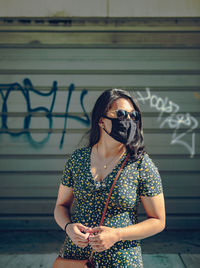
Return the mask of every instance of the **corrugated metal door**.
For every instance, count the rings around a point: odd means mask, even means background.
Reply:
[[[77,30],[76,25],[69,30],[69,25],[59,26],[55,29],[46,19],[42,22],[49,25],[37,26],[24,26],[24,22],[14,21],[10,27],[5,21],[1,20],[0,45],[0,58],[1,62],[0,87],[1,96],[0,101],[1,109],[0,155],[0,195],[1,199],[0,208],[1,213],[0,224],[1,229],[46,229],[59,228],[54,221],[53,214],[59,183],[66,159],[76,147],[82,145],[81,138],[90,125],[89,115],[96,99],[104,89],[114,87],[123,88],[129,90],[137,100],[143,113],[144,132],[146,147],[148,152],[160,170],[166,199],[167,219],[167,229],[180,228],[188,229],[199,228],[200,219],[199,212],[199,178],[200,170],[199,166],[200,146],[199,124],[200,118],[200,93],[199,89],[200,79],[200,42],[197,32],[199,21],[190,21],[180,22],[180,26],[189,27],[190,31],[186,32],[176,26],[174,21],[153,22],[158,29],[154,32],[149,18],[141,27],[141,21],[134,22],[136,26],[130,24],[130,20],[124,21],[123,28],[116,29],[111,20],[106,24],[104,19],[99,19],[97,26],[93,21]],[[145,214],[142,209],[141,216]]]

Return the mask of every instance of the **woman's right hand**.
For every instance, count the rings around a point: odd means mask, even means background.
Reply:
[[[91,228],[89,228],[85,226],[80,223],[70,223],[66,228],[66,232],[67,234],[73,242],[73,243],[81,248],[86,248],[84,247],[88,246],[89,241],[89,237],[90,233],[89,233]]]

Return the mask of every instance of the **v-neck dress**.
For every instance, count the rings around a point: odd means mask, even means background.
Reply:
[[[118,228],[129,226],[138,223],[138,207],[141,202],[141,196],[154,196],[159,194],[163,191],[161,179],[158,169],[146,152],[136,161],[129,159],[122,170],[113,190],[104,220],[103,226]],[[103,211],[111,186],[120,167],[127,154],[126,152],[112,171],[101,182],[97,183],[93,179],[90,167],[91,147],[84,147],[73,152],[71,156],[66,162],[61,183],[66,186],[73,188],[74,198],[71,213],[71,221],[74,223],[80,223],[89,227],[94,227],[99,225]],[[140,240],[124,240],[115,243],[111,248],[102,252],[94,252],[93,259],[99,267],[129,267],[142,268],[143,266]],[[75,245],[67,234],[66,236],[66,243],[64,243],[64,249],[63,254],[64,258],[79,259],[87,259],[91,253],[91,247],[89,245],[83,249]]]

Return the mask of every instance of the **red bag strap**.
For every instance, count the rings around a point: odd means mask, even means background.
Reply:
[[[128,154],[125,159],[120,168],[118,171],[117,176],[116,174],[115,180],[114,180],[109,193],[108,196],[104,209],[101,220],[99,225],[100,227],[103,223],[103,219],[104,220],[108,205],[113,189],[118,178],[121,172],[127,161],[129,157],[129,154]]]

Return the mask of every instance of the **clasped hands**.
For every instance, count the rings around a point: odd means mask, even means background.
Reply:
[[[112,228],[104,226],[96,227],[92,228],[88,227],[85,226],[80,223],[72,223],[67,226],[66,231],[68,235],[71,239],[73,243],[82,248],[84,248],[89,245],[91,246],[94,251],[101,252],[108,249],[112,246],[117,242],[118,242],[117,228]]]

